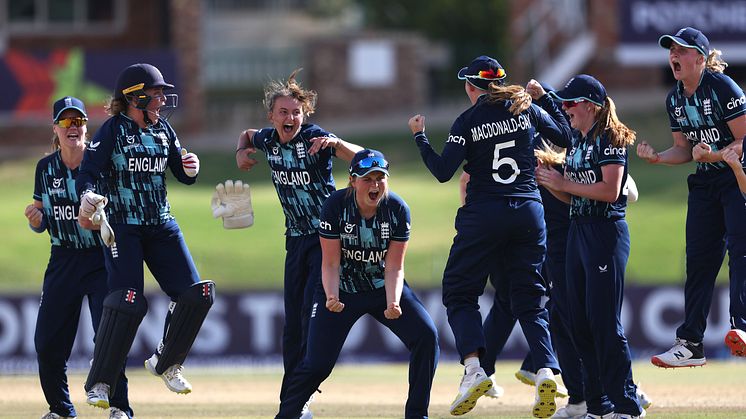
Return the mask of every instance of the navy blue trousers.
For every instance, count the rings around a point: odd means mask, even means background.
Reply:
[[[630,236],[626,221],[593,219],[589,221],[572,220],[570,227],[567,246],[566,292],[573,340],[582,360],[584,375],[583,379],[588,412],[599,415],[614,412],[636,416],[641,413],[632,376],[630,351],[620,318],[623,296],[625,271],[630,251]]]
[[[686,229],[686,252],[685,321],[677,330],[677,337],[696,342],[702,342],[710,309],[716,278],[722,263],[727,247],[729,257],[730,301],[731,326],[746,331],[746,203],[730,170],[726,169],[720,172],[691,174],[688,179],[689,190]]]
[[[536,200],[520,198],[492,199],[472,200],[458,210],[455,223],[457,233],[448,258],[443,279],[443,302],[446,307],[449,323],[454,334],[456,346],[462,361],[467,354],[477,352],[481,359],[487,350],[478,299],[482,294],[495,259],[500,259],[504,264],[497,288],[509,286],[510,312],[519,322],[528,342],[535,369],[550,368],[559,373],[559,366],[554,355],[548,328],[548,313],[541,303],[546,291],[540,272],[546,249],[546,232],[542,203]]]
[[[67,366],[78,328],[83,297],[87,297],[92,323],[93,330],[96,331],[101,318],[104,298],[107,294],[106,273],[102,251],[99,247],[81,250],[52,246],[50,258],[45,274],[34,339],[37,356],[41,386],[49,407],[50,411],[64,417],[72,417],[77,415],[70,398],[66,372]],[[110,400],[110,404],[133,416],[133,412],[129,405],[127,379],[123,369],[119,377],[115,393]]]
[[[330,312],[325,306],[326,298],[323,287],[319,284],[314,295],[310,321],[307,348],[303,361],[293,372],[288,382],[288,388],[281,402],[277,419],[297,419],[300,415],[303,405],[325,379],[330,375],[349,332],[355,323],[365,314],[369,314],[399,337],[410,352],[409,371],[409,390],[404,417],[408,419],[420,419],[427,418],[431,387],[438,361],[439,351],[437,331],[434,323],[422,304],[409,287],[405,283],[400,301],[402,314],[398,319],[392,320],[386,319],[383,313],[387,306],[384,287],[368,292],[351,294],[340,291],[340,301],[345,304],[343,311],[338,313]]]
[[[286,253],[284,279],[284,302],[285,320],[282,339],[282,350],[284,370],[284,374],[281,386],[280,399],[282,400],[286,392],[290,375],[301,362],[306,351],[308,328],[314,292],[317,286],[321,285],[321,266],[322,256],[319,238],[317,234],[286,238]]]

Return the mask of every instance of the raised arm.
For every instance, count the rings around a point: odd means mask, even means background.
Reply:
[[[443,183],[450,180],[463,161],[466,153],[465,148],[466,140],[462,134],[453,128],[457,125],[455,122],[441,155],[434,151],[425,134],[425,117],[421,115],[416,115],[409,119],[409,127],[413,134],[417,145],[420,151],[421,157],[426,166],[439,182]]]

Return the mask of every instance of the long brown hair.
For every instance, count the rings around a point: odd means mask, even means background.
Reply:
[[[728,65],[722,58],[722,52],[716,49],[712,49],[706,58],[705,67],[709,70],[716,72],[723,73],[725,69]]]
[[[497,102],[510,100],[513,102],[509,109],[509,110],[513,115],[517,115],[529,108],[532,102],[530,94],[526,91],[524,87],[516,85],[503,86],[493,82],[488,87],[488,101],[493,103]]]
[[[612,145],[616,147],[625,147],[633,144],[636,138],[636,132],[625,125],[617,118],[615,103],[611,98],[607,96],[602,107],[596,105],[596,126],[593,132],[594,137],[604,132],[606,132]]]
[[[300,102],[305,116],[309,116],[315,112],[317,93],[312,90],[303,89],[301,85],[295,80],[296,74],[303,69],[299,68],[292,72],[286,81],[280,81],[274,80],[268,83],[264,90],[264,98],[263,103],[268,112],[272,112],[276,99],[280,97],[292,97]]]

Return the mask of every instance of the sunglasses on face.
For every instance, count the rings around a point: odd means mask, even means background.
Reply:
[[[586,101],[582,99],[579,100],[567,101],[563,101],[562,104],[565,108],[572,108]]]
[[[87,118],[77,117],[71,118],[61,118],[55,123],[62,128],[66,129],[72,126],[79,127],[85,126],[87,123]]]
[[[355,172],[361,169],[366,170],[375,167],[379,167],[388,170],[390,164],[386,160],[380,157],[366,157],[358,162],[351,168],[351,172]]]

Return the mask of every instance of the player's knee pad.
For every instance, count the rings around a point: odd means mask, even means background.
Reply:
[[[172,306],[172,315],[163,342],[163,347],[156,366],[156,373],[161,374],[172,365],[183,363],[214,301],[215,285],[213,281],[202,281],[191,286],[181,294]]]
[[[94,358],[85,385],[86,392],[95,384],[101,382],[109,384],[111,395],[114,392],[118,377],[123,366],[134,339],[139,326],[147,311],[147,301],[140,291],[132,289],[121,289],[109,293],[104,300],[101,320],[96,333],[94,352]]]

